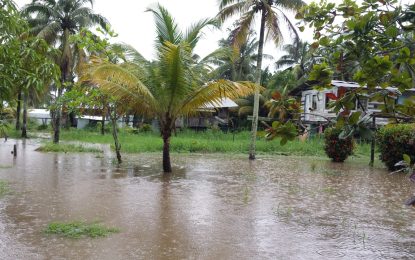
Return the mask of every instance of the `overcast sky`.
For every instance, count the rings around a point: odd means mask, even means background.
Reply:
[[[149,7],[153,7],[158,3],[167,8],[179,25],[182,30],[184,30],[193,23],[201,19],[214,17],[219,11],[218,0],[161,0],[157,1],[153,0],[95,0],[94,11],[102,15],[108,19],[111,24],[112,28],[118,35],[115,41],[128,43],[133,46],[143,55],[149,59],[154,58],[155,25],[152,14],[144,11]],[[235,17],[224,25],[222,30],[214,29],[208,29],[204,31],[204,37],[199,43],[195,51],[198,54],[203,57],[216,49],[218,40],[227,36],[226,28],[230,26],[237,17]],[[264,51],[277,59],[281,52],[269,43]],[[31,0],[14,0],[21,7],[31,2]],[[304,37],[310,40],[313,38],[309,35],[304,35]],[[287,32],[286,39],[290,43],[290,36]],[[294,14],[290,14],[294,22]]]
[[[118,35],[115,41],[128,43],[133,46],[143,55],[149,59],[154,58],[155,25],[152,14],[144,11],[149,7],[155,6],[157,2],[168,9],[179,25],[182,30],[184,30],[193,23],[203,18],[210,18],[215,16],[219,11],[218,0],[161,0],[157,1],[153,0],[95,0],[94,11],[102,15],[108,19],[111,24],[112,28]],[[196,53],[203,57],[216,49],[218,40],[226,37],[226,28],[230,26],[237,17],[235,17],[223,26],[222,30],[217,30],[209,29],[204,31],[205,35],[196,49]],[[272,44],[268,44],[265,49],[266,53],[271,55],[275,58],[281,57],[281,50],[275,48]],[[312,41],[312,30],[301,33],[301,37],[305,40]],[[14,0],[21,7],[32,1],[30,0]],[[284,36],[288,44],[290,41],[290,35],[286,31]],[[289,15],[295,23],[294,14]],[[339,0],[335,0],[331,2],[342,2]],[[404,0],[404,2],[409,2],[414,0]]]

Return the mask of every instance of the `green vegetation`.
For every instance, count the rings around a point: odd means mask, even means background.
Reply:
[[[104,57],[99,57],[83,68],[81,79],[83,83],[87,84],[92,82],[108,93],[110,96],[134,109],[143,115],[148,115],[159,119],[163,143],[163,172],[171,172],[170,149],[170,139],[174,128],[174,124],[177,118],[197,113],[197,109],[209,104],[214,105],[225,97],[233,99],[247,96],[262,88],[250,82],[235,82],[223,79],[213,80],[209,79],[206,64],[194,59],[194,49],[197,45],[203,29],[207,27],[216,25],[216,21],[212,19],[204,19],[192,26],[186,31],[182,32],[169,12],[159,4],[156,8],[147,10],[153,13],[156,24],[157,41],[156,46],[157,60],[147,61],[137,51],[130,49],[134,54],[128,62],[118,64],[110,61]]]
[[[62,144],[46,143],[48,144],[44,144],[38,148],[37,147],[37,151],[44,152],[54,152],[75,153],[80,153],[78,152],[85,153],[100,153],[103,151],[101,150],[96,148],[88,147],[83,146],[85,145],[66,144]]]
[[[402,155],[406,154],[410,156],[411,161],[415,160],[415,124],[399,124],[397,125],[388,125],[380,129],[377,133],[377,142],[379,147],[380,153],[380,158],[390,170],[396,170],[395,164],[402,160]]]
[[[96,238],[101,237],[105,237],[112,233],[116,233],[120,230],[116,228],[109,228],[102,225],[98,223],[86,224],[88,223],[77,221],[65,223],[59,222],[54,222],[49,224],[44,231],[47,234],[54,234],[69,238],[75,238],[73,239],[84,237]]]
[[[10,191],[9,186],[7,182],[3,180],[0,180],[0,197],[1,197],[9,193]]]
[[[198,132],[190,130],[184,131],[178,131],[177,136],[172,138],[171,143],[171,151],[178,153],[247,153],[249,146],[249,132],[245,131],[234,134],[234,140],[232,132],[227,134],[220,131],[209,130],[202,132]],[[264,154],[304,155],[309,156],[325,156],[323,148],[323,140],[317,137],[304,142],[297,140],[290,142],[283,146],[277,141],[267,141],[262,138],[258,140],[257,148],[259,153]],[[127,130],[121,129],[119,138],[124,152],[129,153],[156,152],[162,151],[163,147],[163,143],[158,134],[152,133],[146,133],[132,134]],[[112,144],[112,139],[110,135],[101,135],[97,133],[81,130],[62,131],[62,140],[84,142]],[[365,157],[370,155],[370,146],[367,144],[359,144],[354,154],[359,157]]]
[[[325,141],[324,149],[328,157],[332,159],[335,162],[342,162],[347,159],[349,155],[353,154],[354,146],[354,142],[351,136],[343,139],[339,138],[339,136],[343,130],[338,128],[327,128],[324,133],[324,137]]]

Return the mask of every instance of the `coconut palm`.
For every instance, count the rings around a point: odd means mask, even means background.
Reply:
[[[74,80],[74,66],[77,55],[76,48],[70,41],[70,36],[80,31],[81,28],[99,25],[106,31],[109,23],[103,16],[94,13],[88,5],[93,6],[93,0],[33,0],[33,2],[23,7],[22,13],[27,16],[31,29],[32,33],[44,39],[50,44],[59,46],[61,53],[57,59],[56,63],[61,68],[61,75],[60,82],[63,87]],[[54,142],[59,143],[60,126],[61,114],[59,109],[57,109],[55,118],[54,129]],[[56,96],[59,98],[63,91],[60,87]]]
[[[280,57],[279,59],[275,64],[277,69],[284,67],[287,67],[295,72],[297,79],[299,79],[306,74],[309,69],[311,68],[313,61],[310,48],[309,43],[299,40],[301,41],[296,41],[292,44],[287,44],[283,46],[283,49],[287,54]]]
[[[156,117],[160,124],[160,129],[163,142],[163,172],[171,172],[170,152],[170,139],[175,126],[176,119],[180,117],[198,113],[198,109],[202,108],[208,104],[213,104],[220,101],[222,97],[235,98],[252,94],[257,87],[253,84],[248,82],[233,82],[225,79],[213,81],[207,81],[206,65],[194,59],[193,50],[200,38],[201,31],[204,27],[214,24],[213,20],[204,20],[194,25],[184,33],[179,30],[177,25],[166,9],[159,5],[153,9],[148,10],[154,14],[157,30],[157,40],[156,45],[157,59],[153,61],[143,61],[142,55],[127,55],[131,57],[139,57],[128,62],[120,64],[114,64],[98,59],[85,68],[85,73],[82,78],[90,81],[104,89],[110,95],[115,97],[122,102],[130,104],[132,109],[140,113]]]
[[[223,21],[237,14],[241,15],[238,25],[234,32],[234,42],[238,44],[239,43],[244,42],[250,30],[252,30],[255,25],[255,17],[260,14],[260,27],[257,64],[255,76],[256,82],[258,86],[261,81],[261,75],[263,48],[265,40],[272,40],[278,47],[283,39],[281,29],[284,20],[284,23],[297,39],[298,37],[295,27],[290,21],[285,13],[287,11],[293,11],[297,10],[304,5],[304,2],[300,0],[220,0],[220,11],[217,17],[222,21]],[[253,114],[251,142],[249,156],[250,159],[255,159],[255,146],[258,121],[259,99],[259,89],[255,93]],[[267,37],[265,37],[265,31],[267,31]]]
[[[252,81],[254,78],[253,72],[255,71],[255,64],[257,57],[258,42],[253,33],[250,33],[247,38],[245,43],[244,43],[239,46],[232,45],[232,34],[226,39],[221,39],[219,42],[219,48],[203,59],[204,62],[211,63],[216,66],[212,73],[212,78],[216,79],[223,78],[235,81],[242,80],[248,80]],[[269,55],[263,54],[267,58],[273,58]]]

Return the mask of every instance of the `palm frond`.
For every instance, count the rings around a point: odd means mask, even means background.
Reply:
[[[162,6],[159,3],[155,9],[151,8],[147,9],[147,12],[152,12],[155,19],[157,32],[157,36],[159,44],[163,44],[164,42],[168,41],[174,44],[178,44],[183,38],[182,34],[179,30],[177,25],[174,19],[168,11]]]
[[[278,1],[274,1],[274,5],[280,8],[281,9],[286,9],[292,11],[296,11],[300,9],[301,7],[305,5],[305,2],[301,0],[276,0]]]
[[[160,49],[159,56],[160,75],[163,79],[166,90],[169,94],[165,104],[169,109],[177,105],[192,88],[193,86],[192,81],[195,79],[191,73],[190,67],[193,62],[191,48],[187,43],[183,43],[176,45],[166,41]]]
[[[192,25],[187,31],[183,39],[191,46],[192,50],[196,45],[200,39],[203,34],[201,32],[205,27],[210,26],[218,27],[218,23],[217,20],[213,19],[204,19]]]
[[[289,31],[294,38],[294,41],[298,42],[300,38],[297,30],[295,24],[293,24],[289,18],[281,8],[273,8],[277,10],[283,19],[286,24]],[[276,15],[278,16],[277,13]]]
[[[252,105],[248,105],[240,107],[239,106],[238,112],[238,116],[240,117],[249,116],[247,115],[252,115],[253,113],[253,105],[251,104]]]
[[[216,19],[222,23],[227,19],[237,14],[238,13],[243,13],[246,7],[245,2],[242,2],[238,1],[237,3],[233,3],[237,1],[221,1],[224,2],[229,2],[220,7],[220,11],[216,17]]]
[[[38,37],[45,39],[45,41],[49,43],[54,41],[56,39],[57,35],[62,28],[61,27],[60,23],[56,22],[52,22],[43,27],[37,34]]]
[[[122,44],[113,44],[113,46],[119,46],[119,47],[123,52],[127,61],[137,64],[144,64],[149,62],[131,45],[124,43],[120,43]]]
[[[152,106],[154,102],[154,97],[147,87],[143,84],[135,68],[127,66],[125,66],[103,62],[99,60],[95,60],[92,64],[88,65],[83,69],[84,73],[81,78],[81,82],[90,82],[98,86],[109,95],[115,97],[120,101],[130,104],[135,104],[135,106],[148,107]]]
[[[48,5],[44,5],[40,3],[34,2],[31,3],[24,6],[23,7],[21,12],[23,16],[30,17],[31,14],[39,14],[44,15],[47,17],[52,16],[57,14],[56,10],[52,7]]]
[[[238,25],[234,30],[233,33],[232,31],[233,37],[232,42],[238,46],[240,46],[246,43],[247,35],[248,37],[251,28],[254,23],[255,19],[255,12],[253,9],[252,11],[246,12],[240,19]]]
[[[216,106],[223,98],[227,98],[234,99],[242,97],[247,96],[254,93],[256,88],[263,88],[251,82],[234,82],[227,80],[216,80],[218,81],[209,82],[189,95],[183,103],[182,107],[177,112],[182,115],[186,115],[194,113],[196,109],[201,108],[209,104]]]
[[[283,41],[283,37],[282,33],[280,29],[280,24],[279,17],[272,9],[269,5],[264,5],[267,9],[267,13],[266,20],[265,24],[267,29],[267,37],[266,35],[267,40],[272,40],[276,46],[279,46],[282,41]]]

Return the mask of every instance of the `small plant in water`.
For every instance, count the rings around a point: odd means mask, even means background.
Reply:
[[[314,172],[315,171],[317,166],[316,162],[312,162],[311,165],[311,170]]]
[[[119,232],[119,229],[106,227],[98,223],[86,224],[88,223],[77,221],[69,222],[65,223],[59,222],[54,222],[49,224],[44,231],[47,234],[56,234],[64,237],[71,238],[92,237],[90,238],[105,237],[112,233],[116,233]]]
[[[0,180],[0,197],[1,197],[9,193],[10,191],[9,186],[7,182],[3,180]]]

